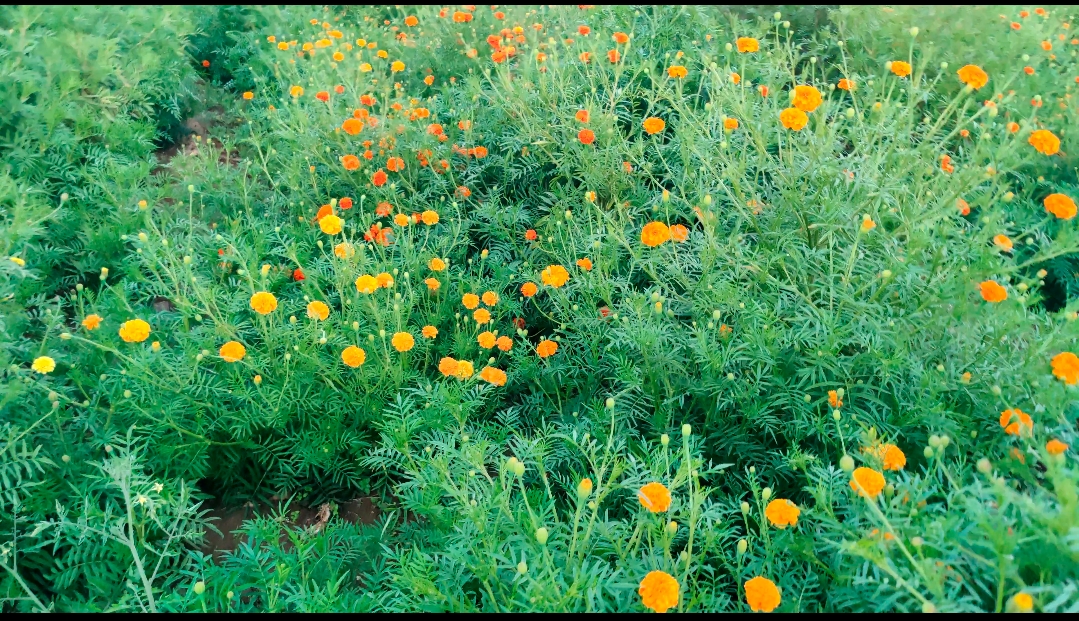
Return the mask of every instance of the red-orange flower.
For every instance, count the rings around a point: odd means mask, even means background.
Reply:
[[[372,174],[371,183],[377,187],[383,186],[387,182],[388,178],[387,174],[381,169]]]
[[[663,131],[665,127],[665,123],[662,119],[655,117],[648,117],[643,122],[643,128],[648,134],[653,135]]]
[[[998,303],[1007,299],[1007,292],[1005,288],[993,280],[987,280],[979,284],[981,295],[986,302],[993,303]]]
[[[586,145],[591,145],[595,140],[595,135],[593,131],[589,129],[583,129],[579,131],[577,136],[580,142]]]

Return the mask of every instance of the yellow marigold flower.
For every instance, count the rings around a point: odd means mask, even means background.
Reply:
[[[512,340],[510,337],[503,335],[496,340],[496,344],[499,349],[504,352],[509,352],[512,347]]]
[[[1015,609],[1019,612],[1029,612],[1033,611],[1034,604],[1032,596],[1026,593],[1021,592],[1016,594],[1012,598],[1012,603]]]
[[[468,293],[463,295],[462,299],[462,303],[467,309],[471,310],[477,308],[480,302],[480,297],[472,293]]]
[[[445,270],[446,266],[445,262],[441,259],[436,257],[431,259],[428,264],[429,269],[436,272]]]
[[[491,319],[491,314],[487,309],[481,308],[476,310],[473,314],[473,316],[476,322],[481,325],[489,323]]]
[[[343,221],[340,217],[330,214],[322,217],[319,221],[320,229],[325,233],[331,235],[335,235],[341,232],[343,227]]]
[[[664,223],[655,221],[647,224],[643,227],[641,234],[641,240],[644,245],[651,247],[656,247],[668,241],[671,237],[670,228]]]
[[[290,88],[290,92],[291,96],[295,97],[299,97],[303,95],[304,91],[303,87],[297,85]]]
[[[388,57],[388,52],[385,50],[379,50],[376,54],[378,57],[384,59]]]
[[[1046,155],[1053,155],[1059,152],[1060,140],[1051,132],[1047,130],[1035,130],[1030,136],[1028,141],[1037,151]]]
[[[1066,195],[1058,193],[1054,193],[1047,196],[1043,202],[1046,212],[1050,213],[1060,219],[1069,220],[1075,217],[1077,213],[1077,208],[1076,204],[1071,198]]]
[[[642,599],[642,604],[647,608],[659,613],[664,613],[678,604],[680,586],[676,579],[667,573],[658,570],[649,572],[640,583],[638,592]]]
[[[496,344],[497,340],[494,334],[489,331],[484,331],[477,336],[477,340],[480,347],[487,349],[493,348]]]
[[[960,68],[957,73],[961,82],[970,86],[976,90],[982,88],[987,84],[989,77],[985,71],[979,66],[969,64]]]
[[[893,444],[885,444],[883,447],[883,454],[882,459],[884,470],[897,471],[904,469],[906,462],[906,457],[902,450]]]
[[[488,306],[492,306],[496,305],[499,299],[498,295],[492,291],[487,291],[483,293],[481,298],[484,304]]]
[[[589,478],[585,478],[580,481],[577,487],[577,493],[579,498],[586,498],[590,495],[593,490],[593,481]]]
[[[366,63],[361,63],[359,70],[364,73],[372,71],[372,65],[369,63],[364,62]]]
[[[438,370],[444,375],[448,377],[455,375],[457,370],[458,362],[451,357],[443,357],[439,363]]]
[[[338,258],[345,259],[351,258],[355,254],[355,250],[352,244],[347,242],[338,243],[334,248],[334,253]]]
[[[317,300],[310,302],[307,306],[307,316],[312,319],[317,320],[326,320],[330,312],[329,307],[323,302]]]
[[[667,71],[669,76],[669,77],[677,79],[685,78],[688,74],[688,70],[683,66],[678,65],[674,65],[669,67]]]
[[[781,596],[779,590],[771,580],[758,576],[749,580],[744,583],[744,589],[747,603],[753,612],[763,612],[770,613],[781,604]]]
[[[1057,439],[1053,439],[1046,443],[1046,451],[1053,455],[1059,455],[1065,452],[1069,447],[1069,445]]]
[[[871,230],[876,227],[876,223],[867,215],[864,215],[860,228],[863,233],[865,233]]]
[[[555,354],[559,346],[556,342],[544,339],[537,344],[537,353],[540,358],[545,358]]]
[[[783,110],[780,114],[780,123],[786,128],[795,131],[799,131],[807,125],[808,121],[808,117],[805,112],[796,108],[792,107]]]
[[[119,331],[119,335],[123,341],[130,343],[142,342],[148,337],[151,329],[149,324],[145,321],[140,319],[133,319],[121,324]]]
[[[780,529],[796,525],[800,514],[800,510],[792,501],[785,499],[774,499],[766,506],[765,513],[766,517],[772,525]]]
[[[746,53],[757,52],[759,49],[759,42],[756,38],[748,37],[739,37],[736,41],[736,46],[739,53]]]
[[[246,356],[246,349],[242,344],[236,341],[230,341],[221,346],[219,353],[220,356],[224,361],[229,363],[241,361]]]
[[[565,285],[569,278],[569,273],[562,265],[549,265],[546,269],[541,272],[541,279],[544,284],[556,288]]]
[[[341,358],[344,364],[352,368],[356,368],[362,365],[366,359],[366,353],[362,348],[355,346],[350,346],[342,351]]]
[[[854,470],[850,483],[850,487],[860,495],[875,499],[885,487],[885,480],[882,474],[870,468],[860,467]]]
[[[378,283],[375,277],[365,274],[357,278],[355,282],[355,286],[360,293],[370,294],[374,292],[378,289]]]
[[[912,71],[912,68],[910,64],[904,61],[892,61],[890,68],[891,72],[899,77],[906,77],[910,75]]]
[[[458,360],[456,366],[454,375],[460,379],[465,380],[469,379],[474,373],[474,367],[470,361]]]
[[[436,327],[430,325],[426,325],[421,329],[421,333],[424,338],[432,339],[437,337],[438,331]]]
[[[424,224],[431,226],[439,222],[439,215],[437,212],[430,210],[425,210],[421,215],[421,219]]]
[[[388,288],[392,286],[394,282],[392,275],[386,272],[378,274],[375,278],[377,285],[381,288]]]
[[[1052,358],[1051,363],[1053,375],[1069,385],[1074,385],[1079,383],[1079,356],[1071,352],[1062,352]]]
[[[480,373],[480,378],[496,386],[504,386],[507,380],[507,376],[505,372],[499,369],[493,367],[487,366]]]
[[[34,371],[40,374],[47,374],[53,371],[56,366],[55,360],[53,358],[46,356],[40,356],[33,360],[31,367]]]
[[[435,292],[440,288],[441,284],[437,279],[429,277],[424,281],[430,292]]]
[[[814,87],[807,85],[798,85],[793,89],[791,106],[807,113],[816,110],[821,104],[823,100],[820,91]]]
[[[394,216],[394,223],[398,226],[403,227],[407,227],[409,223],[409,218],[405,214],[399,213]]]
[[[99,327],[103,318],[96,314],[92,314],[87,316],[86,316],[82,322],[82,326],[86,328],[89,332]]]
[[[396,332],[391,339],[391,343],[396,350],[400,352],[406,352],[412,349],[415,343],[414,338],[409,332]]]
[[[402,72],[405,68],[405,64],[401,61],[394,61],[391,65],[391,72]]]
[[[666,512],[670,507],[672,499],[669,491],[663,484],[656,482],[650,482],[640,488],[637,495],[640,502],[648,511],[655,513]]]
[[[272,294],[268,292],[256,292],[250,299],[249,303],[251,308],[260,314],[265,315],[274,311],[277,307],[278,303],[276,297]]]

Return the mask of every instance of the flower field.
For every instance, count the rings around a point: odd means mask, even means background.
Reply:
[[[1079,475],[1075,460],[1079,406],[1079,140],[1079,26],[1068,7],[641,7],[473,6],[359,7],[0,7],[0,611],[171,611],[1079,612]]]

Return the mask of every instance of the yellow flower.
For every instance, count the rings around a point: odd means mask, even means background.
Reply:
[[[436,272],[446,270],[446,263],[441,259],[436,257],[431,259],[428,265],[429,269]]]
[[[317,320],[327,320],[330,310],[328,306],[323,302],[317,300],[310,302],[307,306],[307,316],[312,319]]]
[[[427,325],[422,328],[421,333],[425,338],[432,339],[437,337],[438,331],[436,327],[429,325]]]
[[[343,363],[352,368],[356,368],[360,366],[365,362],[366,356],[365,351],[361,348],[354,346],[350,346],[343,350],[341,356]]]
[[[339,217],[333,214],[329,214],[322,217],[319,221],[320,229],[325,233],[331,235],[335,235],[341,232],[343,227],[343,220]]]
[[[367,274],[363,274],[355,280],[355,285],[359,293],[371,294],[378,289],[378,283],[375,277]]]
[[[345,259],[351,258],[355,254],[355,250],[352,244],[347,242],[338,243],[334,248],[334,253],[338,258]]]
[[[405,64],[401,61],[394,61],[391,65],[391,72],[402,72],[405,68]]]
[[[139,319],[135,319],[122,323],[118,334],[124,342],[132,343],[141,342],[147,339],[151,329],[149,324],[143,320]]]
[[[765,516],[772,525],[780,529],[796,525],[800,514],[800,510],[792,501],[785,499],[775,499],[768,504],[765,510]]]
[[[227,363],[237,362],[243,359],[246,354],[246,349],[242,344],[236,341],[229,341],[220,348],[219,353],[220,357]]]
[[[395,349],[400,352],[406,352],[412,349],[415,343],[414,338],[409,332],[396,332],[390,341]]]
[[[33,361],[32,366],[33,370],[40,374],[47,374],[55,370],[56,364],[53,358],[46,356],[40,356]]]

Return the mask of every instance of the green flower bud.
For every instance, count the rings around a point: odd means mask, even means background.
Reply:
[[[740,539],[737,543],[737,552],[739,556],[745,554],[748,548],[748,542],[744,539]]]
[[[544,527],[540,527],[535,531],[535,535],[537,542],[541,545],[546,545],[549,535],[548,529]]]

